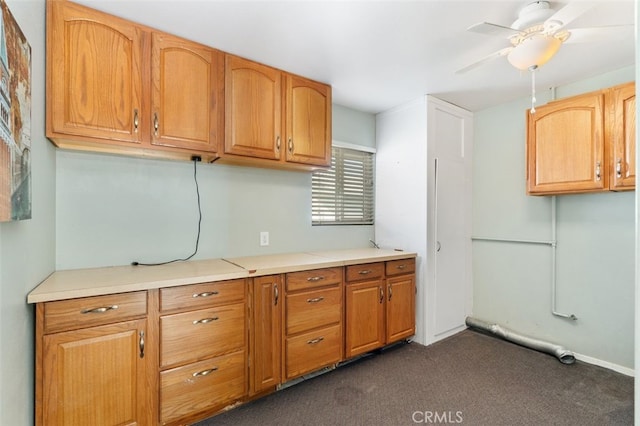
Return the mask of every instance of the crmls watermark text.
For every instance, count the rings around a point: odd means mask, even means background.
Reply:
[[[463,422],[463,413],[460,411],[440,411],[442,412],[434,411],[416,411],[412,413],[412,419],[414,423],[435,424],[458,424]]]

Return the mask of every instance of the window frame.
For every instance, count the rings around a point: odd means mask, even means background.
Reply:
[[[337,141],[332,142],[331,168],[313,172],[311,186],[311,226],[375,225],[375,163],[376,149],[369,147]],[[362,168],[358,164],[358,154],[369,157],[362,161]],[[327,192],[332,183],[336,185],[333,194]],[[345,186],[349,186],[353,189],[345,194]],[[324,198],[323,202],[319,202],[318,198]],[[320,210],[326,210],[325,214],[321,214]],[[336,170],[336,167],[341,165],[340,169]]]

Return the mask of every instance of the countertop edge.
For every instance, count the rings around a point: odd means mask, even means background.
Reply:
[[[187,274],[166,279],[141,279],[137,281],[119,284],[115,278],[113,282],[106,280],[103,285],[88,286],[79,284],[68,286],[59,286],[60,276],[77,274],[84,280],[91,277],[92,273],[98,276],[106,271],[121,269],[120,273],[128,282],[133,274],[123,267],[103,268],[92,268],[75,270],[55,271],[44,280],[27,295],[27,303],[31,304],[78,298],[148,290],[207,282],[214,282],[255,277],[324,268],[348,266],[358,264],[379,262],[412,258],[416,258],[418,253],[393,250],[365,249],[353,250],[313,251],[278,255],[271,255],[280,258],[281,262],[273,266],[264,266],[252,268],[251,261],[259,265],[268,262],[269,256],[253,256],[241,258],[245,264],[231,262],[235,259],[222,258],[205,260],[211,262],[222,261],[238,269],[230,272]],[[310,261],[301,263],[281,261],[287,257],[308,256]]]

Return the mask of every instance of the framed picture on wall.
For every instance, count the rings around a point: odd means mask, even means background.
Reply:
[[[31,219],[31,48],[4,0],[0,0],[0,221]]]

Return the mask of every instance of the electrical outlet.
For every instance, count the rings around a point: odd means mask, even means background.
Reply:
[[[261,231],[263,232],[260,232],[260,246],[268,246],[269,244],[269,232],[265,231]]]

